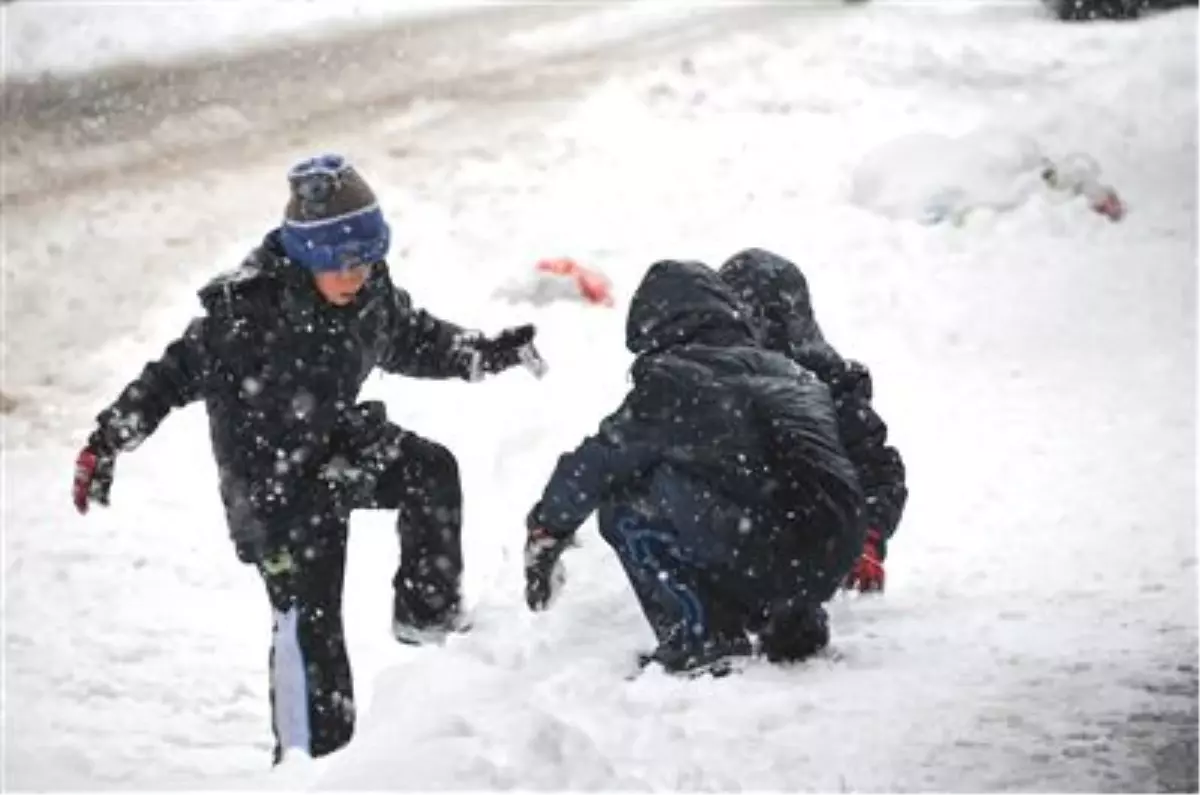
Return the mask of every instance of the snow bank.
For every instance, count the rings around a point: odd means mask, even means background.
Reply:
[[[1026,135],[985,128],[959,137],[930,133],[914,134],[897,138],[870,152],[851,174],[850,198],[856,204],[889,218],[913,220],[923,223],[962,223],[981,211],[995,213],[1012,211],[1035,196],[1050,202],[1062,202],[1080,194],[1097,209],[1111,189],[1101,183],[1102,166],[1085,153],[1051,156],[1043,145]]]
[[[1037,143],[1025,137],[984,132],[956,138],[930,133],[905,136],[890,142],[869,153],[852,175],[851,199],[860,205],[889,217],[932,222],[962,217],[972,209],[985,207],[999,211],[1013,209],[1038,188],[1045,156]]]

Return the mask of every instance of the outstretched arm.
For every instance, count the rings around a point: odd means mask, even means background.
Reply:
[[[523,363],[540,377],[543,364],[533,347],[535,330],[532,324],[506,329],[493,337],[474,331],[465,330],[457,325],[440,319],[423,309],[413,308],[408,293],[392,286],[392,311],[387,350],[379,365],[387,372],[432,379],[460,378],[470,381],[480,381],[485,375],[498,373]]]
[[[563,551],[572,543],[575,531],[603,502],[649,473],[659,458],[659,452],[653,446],[637,441],[638,434],[628,432],[631,422],[628,411],[623,407],[602,423],[598,434],[587,437],[574,451],[562,455],[538,502],[528,515],[525,554],[526,603],[532,611],[546,609],[563,579],[557,562]]]
[[[453,323],[438,318],[424,309],[414,308],[408,292],[392,286],[391,299],[387,349],[379,365],[386,372],[421,378],[440,379],[457,378],[470,379],[477,377],[478,355],[477,344],[482,335],[477,332],[468,331]]]
[[[132,450],[151,435],[171,410],[182,407],[201,397],[208,361],[205,339],[206,318],[197,318],[192,321],[182,335],[167,347],[161,358],[146,365],[140,375],[127,385],[115,401],[97,416],[98,426],[91,439],[113,452]]]
[[[636,441],[638,434],[629,432],[627,412],[620,410],[602,423],[599,433],[585,438],[576,449],[560,456],[554,471],[544,489],[541,499],[529,518],[529,523],[560,537],[570,536],[614,492],[646,475],[658,459],[659,452],[650,445]]]
[[[201,397],[209,363],[205,340],[205,318],[194,319],[181,337],[169,345],[160,359],[147,364],[140,375],[126,386],[118,398],[97,416],[97,426],[76,459],[73,487],[74,502],[79,513],[86,513],[91,501],[107,506],[113,477],[114,460],[117,453],[134,449],[149,437],[172,409],[184,406]]]

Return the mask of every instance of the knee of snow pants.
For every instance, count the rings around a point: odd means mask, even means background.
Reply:
[[[867,523],[864,501],[855,494],[827,491],[827,498],[802,514],[802,526],[778,529],[779,542],[774,545],[775,579],[809,603],[820,604],[832,598],[841,582],[861,553],[866,533]]]
[[[395,590],[403,594],[418,617],[431,619],[458,608],[463,561],[461,541],[463,499],[459,469],[455,456],[445,446],[413,434],[406,434],[399,460],[380,477],[373,507],[398,510],[397,527],[400,539],[401,559],[394,581]]]

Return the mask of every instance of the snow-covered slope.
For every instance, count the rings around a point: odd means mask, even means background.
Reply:
[[[813,790],[1119,790],[1195,785],[1194,759],[1172,757],[1194,740],[1196,696],[1195,490],[1196,16],[1192,10],[1125,25],[1059,26],[1031,7],[974,5],[956,11],[881,1],[858,8],[780,12],[769,32],[730,30],[726,40],[681,51],[643,77],[614,79],[580,103],[548,100],[445,121],[409,160],[383,155],[396,134],[384,119],[345,138],[380,191],[402,237],[401,278],[435,311],[488,328],[532,318],[553,371],[541,383],[519,372],[477,386],[373,379],[367,393],[386,399],[394,419],[448,444],[461,459],[467,496],[467,588],[479,626],[441,649],[399,649],[387,635],[394,538],[388,514],[355,517],[346,608],[362,720],[349,749],[306,770],[256,776],[266,761],[265,655],[268,615],[253,574],[237,566],[225,541],[200,410],[187,409],[120,465],[112,510],[77,520],[66,503],[71,456],[96,407],[186,322],[194,282],[262,219],[236,220],[217,244],[183,243],[178,288],[162,293],[136,335],[102,347],[89,362],[56,362],[44,375],[68,383],[58,403],[12,422],[16,444],[5,450],[6,771],[13,786],[315,786],[332,789],[639,788]],[[909,464],[912,501],[889,558],[890,591],[880,600],[844,599],[833,605],[834,643],[828,657],[788,670],[759,666],[729,680],[682,682],[651,673],[627,683],[632,653],[650,640],[617,566],[589,525],[567,563],[571,582],[553,612],[533,617],[520,603],[522,520],[559,452],[574,443],[624,394],[623,308],[519,307],[491,300],[494,287],[544,256],[569,255],[609,273],[622,300],[651,260],[674,255],[717,261],[745,245],[773,246],[805,266],[827,336],[874,369],[879,406]],[[1057,152],[1090,152],[1132,208],[1118,225],[1073,202],[1030,201],[955,228],[891,220],[852,202],[852,173],[879,146],[910,132],[961,136],[983,129],[1027,137]],[[169,185],[131,205],[122,237],[161,247],[153,219],[133,208],[200,200],[215,220],[233,217],[222,195],[270,203],[279,175],[263,164],[196,186]],[[32,229],[41,248],[56,243],[46,217]],[[27,236],[14,242],[24,262],[40,262]],[[112,230],[77,229],[79,247]]]
[[[276,0],[193,3],[131,3],[36,2],[6,4],[0,12],[3,23],[3,76],[14,78],[28,78],[43,75],[74,75],[117,65],[150,64],[161,66],[185,62],[195,57],[228,54],[274,41],[315,39],[335,33],[393,21],[397,18],[459,12],[485,2],[453,0],[396,3],[373,0],[283,2]]]
[[[441,650],[414,651],[381,678],[354,746],[334,762],[322,785],[335,789],[392,786],[838,790],[1110,789],[1154,787],[1173,774],[1157,752],[1195,721],[1195,16],[1185,13],[1132,26],[1064,29],[1012,11],[980,10],[977,16],[941,16],[922,8],[803,20],[768,40],[747,36],[695,54],[687,74],[670,67],[642,81],[613,84],[552,132],[584,150],[513,215],[546,220],[515,242],[536,246],[547,228],[631,285],[653,256],[698,256],[715,261],[748,243],[776,246],[810,270],[818,310],[832,340],[875,367],[879,404],[909,462],[913,499],[890,561],[891,589],[882,601],[846,600],[834,605],[834,654],[794,670],[756,669],[730,681],[683,683],[652,675],[627,684],[630,652],[650,640],[613,559],[596,537],[568,560],[572,582],[555,611],[541,618],[522,613],[519,584],[520,519],[560,450],[615,403],[625,363],[615,322],[605,338],[575,315],[541,320],[556,369],[545,386],[515,380],[495,387],[520,396],[489,433],[470,426],[460,443],[492,451],[470,523],[476,578],[481,630]],[[1035,198],[1011,213],[955,231],[888,222],[847,204],[847,179],[858,159],[879,142],[912,130],[952,134],[990,128],[1028,135],[1053,150],[1094,154],[1133,208],[1130,218],[1115,226],[1076,201],[1063,205]]]

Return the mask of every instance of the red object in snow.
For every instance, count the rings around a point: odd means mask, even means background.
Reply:
[[[1114,222],[1122,220],[1128,209],[1113,186],[1099,182],[1100,168],[1092,156],[1081,153],[1073,153],[1057,163],[1047,159],[1044,164],[1041,177],[1050,188],[1084,196],[1092,210],[1105,216]]]
[[[537,271],[574,280],[582,297],[590,303],[606,306],[612,306],[614,302],[611,292],[611,283],[603,274],[586,268],[570,258],[554,258],[540,260],[535,267]]]
[[[1104,215],[1113,221],[1120,221],[1124,217],[1126,210],[1125,206],[1120,197],[1113,188],[1105,186],[1100,189],[1099,194],[1089,199],[1089,205],[1095,211]]]

